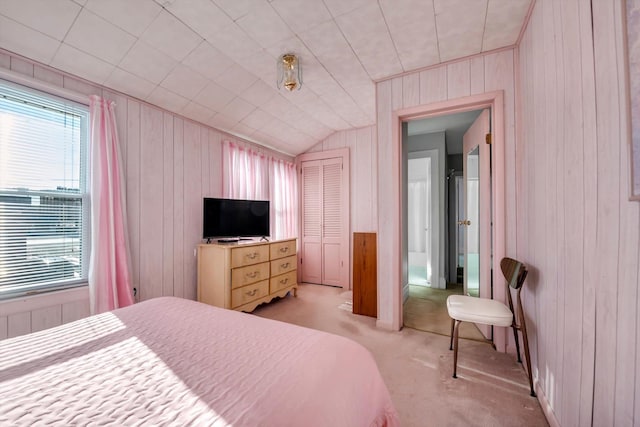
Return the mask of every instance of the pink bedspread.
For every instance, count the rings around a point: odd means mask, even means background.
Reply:
[[[108,424],[120,425],[309,426],[396,426],[398,418],[374,360],[368,351],[353,341],[330,334],[176,298],[163,297],[26,336],[0,341],[0,425],[50,424],[61,425]]]

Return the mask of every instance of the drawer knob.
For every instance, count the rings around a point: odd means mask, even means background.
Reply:
[[[246,272],[246,277],[253,279],[254,278],[258,276],[259,275],[259,271],[253,271],[255,272],[247,273]]]
[[[288,278],[284,278],[286,279],[281,279],[280,282],[282,284],[287,284],[288,282]]]
[[[246,254],[246,257],[252,260],[256,258],[257,256],[258,258],[258,254],[257,252],[253,252],[255,253]]]
[[[283,247],[278,250],[282,253],[284,253],[288,252],[289,248],[290,247]]]
[[[282,263],[280,267],[283,269],[285,269],[289,267],[289,262],[283,264]]]
[[[251,296],[255,296],[256,292],[257,294],[258,289],[253,289],[252,291],[248,291],[247,290],[246,295]]]

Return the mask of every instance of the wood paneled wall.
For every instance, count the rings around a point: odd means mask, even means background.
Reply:
[[[396,156],[392,142],[392,111],[499,90],[504,91],[505,133],[506,213],[506,254],[514,254],[516,249],[516,204],[515,161],[516,157],[515,122],[514,49],[507,49],[447,64],[383,81],[377,84],[377,181],[378,241],[386,243],[378,247],[378,259],[386,262],[378,262],[378,288],[379,302],[378,325],[393,329],[399,328],[400,304],[397,296],[400,278],[399,261],[400,248],[396,245],[400,211],[397,205],[388,201],[393,200],[401,188],[395,188],[390,177],[397,176],[400,159]]]
[[[516,73],[519,79],[519,124],[517,190],[517,255],[532,267],[524,302],[531,322],[534,373],[559,425],[637,425],[640,421],[639,318],[637,312],[640,295],[638,291],[640,227],[640,203],[628,201],[630,178],[624,72],[622,1],[538,0],[518,50]]]
[[[222,141],[226,140],[250,146],[258,150],[292,162],[292,158],[187,119],[138,100],[0,50],[0,67],[85,95],[97,94],[116,102],[116,117],[122,157],[126,173],[127,217],[131,250],[133,282],[138,291],[136,301],[162,296],[175,296],[196,299],[196,245],[201,242],[202,212],[202,197],[222,197]],[[33,313],[25,312],[16,328],[22,333],[34,331],[32,319]],[[0,304],[0,339],[6,321]],[[63,322],[65,316],[52,316],[60,321],[48,322],[49,327]]]

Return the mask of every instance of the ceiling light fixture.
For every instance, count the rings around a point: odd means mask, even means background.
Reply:
[[[278,61],[278,68],[277,66],[278,77],[277,84],[278,88],[284,87],[289,91],[298,90],[301,88],[302,82],[302,74],[299,60],[297,56],[291,53],[289,53],[281,56]]]

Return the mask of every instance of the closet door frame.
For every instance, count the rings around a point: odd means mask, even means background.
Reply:
[[[340,256],[341,262],[340,281],[344,289],[348,290],[352,288],[350,273],[350,237],[351,233],[350,222],[350,155],[349,148],[342,148],[331,150],[302,154],[296,157],[296,162],[298,173],[302,174],[302,163],[308,161],[333,159],[338,158],[342,158],[342,185],[341,204],[342,208],[341,224],[342,228],[340,244]],[[302,204],[303,196],[303,191],[302,180],[299,178],[298,192],[299,190],[299,231],[300,241],[299,246],[301,249],[298,254],[298,281],[301,282],[302,272],[304,265],[302,259],[302,243],[303,231],[302,227],[303,221],[303,208]]]

